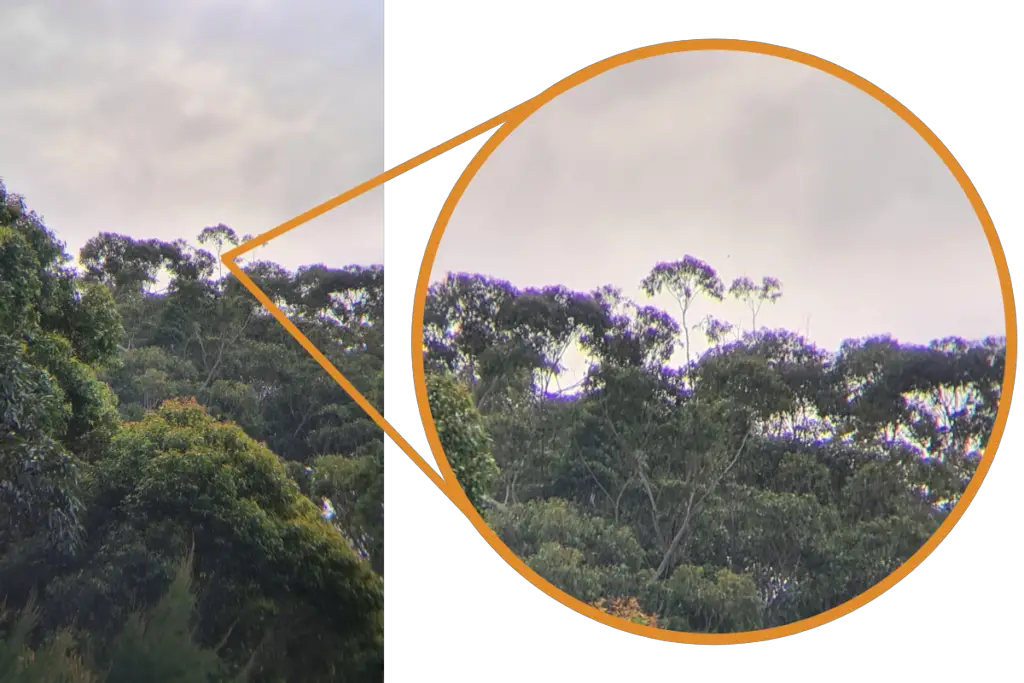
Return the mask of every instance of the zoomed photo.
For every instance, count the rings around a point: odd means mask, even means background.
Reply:
[[[996,428],[1006,379],[1009,284],[1000,281],[998,241],[986,231],[957,177],[926,139],[881,101],[835,75],[779,56],[703,49],[641,59],[596,76],[543,105],[500,142],[469,182],[440,238],[422,305],[425,394],[442,452],[471,504],[502,544],[553,588],[608,615],[662,630],[700,634],[737,634],[788,626],[825,614],[881,584],[935,537],[968,491]]]

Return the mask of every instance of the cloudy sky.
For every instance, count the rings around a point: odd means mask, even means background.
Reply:
[[[4,17],[0,25],[0,61],[4,66],[4,91],[0,103],[0,177],[48,222],[73,252],[100,230],[167,239],[194,237],[204,226],[225,223],[243,233],[259,234],[383,171],[383,24],[381,0],[161,0],[141,3],[107,0],[4,0]],[[271,242],[259,255],[292,267],[313,261],[336,265],[382,261],[382,194],[377,190]]]
[[[926,142],[884,105],[844,82],[809,67],[769,56],[715,51],[669,55],[636,62],[603,74],[545,105],[502,144],[481,169],[457,207],[440,246],[431,276],[436,280],[449,271],[481,272],[527,286],[559,283],[584,291],[609,282],[640,298],[638,284],[656,262],[693,255],[712,264],[728,284],[736,276],[780,278],[785,294],[775,306],[763,308],[757,324],[806,332],[817,343],[835,349],[843,339],[884,332],[915,343],[949,335],[973,337],[1005,333],[1001,296],[993,258],[980,223],[956,180]],[[751,318],[741,304],[699,307],[692,321],[710,312],[738,323]],[[660,297],[655,303],[675,312],[674,302]]]
[[[543,108],[504,143],[475,178],[448,228],[433,273],[460,270],[490,273],[523,285],[560,283],[583,290],[611,282],[631,292],[654,263],[693,254],[718,268],[723,277],[773,275],[783,280],[785,296],[760,316],[762,324],[808,330],[819,343],[834,347],[842,338],[887,331],[912,342],[950,334],[973,336],[1004,333],[998,280],[980,225],[950,172],[913,131],[874,99],[814,69],[765,56],[720,52],[664,56],[621,67],[577,88]],[[5,65],[4,97],[0,99],[0,175],[75,251],[100,230],[167,239],[195,236],[203,226],[224,222],[242,233],[260,233],[382,171],[382,4],[377,0],[185,0],[139,3],[110,0],[6,0],[0,31],[0,62]],[[271,242],[259,255],[287,264],[377,262],[383,258],[381,194],[379,189]],[[706,311],[742,321],[742,309],[722,307]]]

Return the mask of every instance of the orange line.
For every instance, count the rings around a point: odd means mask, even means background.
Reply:
[[[221,256],[221,261],[273,316],[323,368],[373,421],[390,437],[439,489],[451,498],[448,484],[355,387],[252,280],[235,261],[242,255],[299,226],[417,167],[502,124],[516,112],[531,103],[527,101],[371,179],[230,250]]]
[[[232,262],[240,256],[297,227],[401,175],[502,124],[517,111],[530,103],[528,101],[473,128],[339,195],[260,235],[225,253],[221,260],[231,269]]]
[[[325,356],[236,264],[223,257],[223,261],[248,290],[266,307],[275,318],[303,347],[324,369],[377,425],[383,429],[430,479],[442,490],[446,490],[446,483],[395,429]]]
[[[863,79],[827,61],[786,48],[748,41],[705,39],[658,44],[623,53],[594,64],[567,77],[536,97],[248,242],[223,256],[223,262],[362,408],[380,426],[461,511],[508,564],[545,593],[579,613],[620,630],[665,641],[699,644],[743,643],[769,640],[814,628],[849,613],[886,592],[919,565],[950,532],[976,494],[989,469],[1006,425],[1017,364],[1017,340],[1016,317],[1009,272],[997,233],[977,191],[949,151],[923,123],[888,94]],[[653,56],[697,50],[725,50],[756,53],[790,60],[829,74],[851,84],[885,105],[916,131],[943,160],[969,198],[988,237],[999,275],[1007,326],[1007,362],[998,414],[982,462],[956,507],[942,525],[906,563],[871,588],[843,604],[812,617],[782,626],[751,632],[724,634],[698,634],[671,631],[635,623],[603,612],[562,591],[535,572],[505,544],[474,509],[451,473],[426,404],[422,375],[422,354],[414,352],[414,375],[418,375],[417,396],[426,435],[441,471],[450,476],[437,474],[232,261],[240,255],[368,191],[502,123],[507,126],[491,138],[459,179],[437,221],[420,272],[413,320],[420,326],[428,274],[439,242],[455,204],[479,168],[498,144],[537,108],[570,89],[610,69]]]

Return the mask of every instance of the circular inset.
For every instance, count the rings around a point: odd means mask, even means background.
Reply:
[[[774,628],[730,633],[691,633],[645,625],[642,613],[633,621],[625,616],[614,616],[563,591],[521,560],[489,526],[472,504],[444,451],[430,407],[424,359],[424,320],[431,268],[446,225],[478,169],[515,128],[552,98],[609,70],[640,59],[675,52],[702,50],[731,50],[791,59],[845,81],[886,105],[924,139],[954,175],[984,227],[1004,299],[1007,332],[1006,351],[1008,360],[1017,354],[1014,302],[1009,272],[992,221],[970,178],[941,140],[896,99],[868,81],[828,61],[795,50],[767,44],[728,40],[700,40],[660,44],[612,56],[568,77],[511,111],[505,123],[481,148],[456,183],[440,212],[424,254],[414,303],[412,338],[414,384],[426,436],[442,477],[455,484],[447,493],[483,538],[522,578],[559,602],[599,623],[639,636],[689,644],[729,645],[787,637],[833,622],[885,594],[936,551],[973,502],[995,457],[1001,433],[1009,414],[1014,384],[1013,364],[1006,361],[994,424],[983,457],[961,497],[926,543],[884,580],[857,596],[819,614]],[[658,275],[653,273],[648,284],[652,292],[673,287],[674,272],[668,263]],[[625,614],[637,611],[637,604],[626,601],[612,605],[615,612]],[[455,411],[466,411],[466,403],[452,394],[446,398]],[[692,261],[674,264],[694,272],[701,271],[701,263]],[[703,578],[696,572],[683,579],[699,589]],[[466,418],[471,430],[466,438],[474,438],[472,421]],[[767,283],[765,293],[770,299],[771,289]],[[716,289],[708,280],[709,289]]]

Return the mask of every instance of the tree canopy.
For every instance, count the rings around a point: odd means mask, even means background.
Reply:
[[[727,284],[710,264],[691,256],[655,265],[639,286],[645,294],[674,300],[671,313],[609,286],[581,293],[559,285],[526,289],[486,276],[455,272],[429,290],[423,336],[428,396],[438,436],[467,497],[508,546],[554,585],[612,615],[668,629],[712,633],[760,629],[804,619],[850,600],[898,568],[938,529],[973,477],[995,423],[1006,366],[1005,338],[946,338],[913,345],[884,335],[849,340],[828,350],[793,332],[760,324],[784,290],[779,279],[739,277]],[[76,264],[40,216],[0,182],[0,519],[0,664],[27,681],[119,681],[146,670],[146,681],[375,682],[383,678],[383,439],[375,425],[220,262],[219,253],[245,239],[223,224],[203,229],[192,243],[100,233],[83,246]],[[383,403],[383,267],[375,265],[285,267],[257,258],[243,269],[372,403]],[[696,319],[697,302],[742,301],[750,320]],[[571,351],[588,359],[584,381],[564,389],[557,382]]]
[[[245,239],[223,224],[203,229],[192,244],[101,233],[87,242],[75,264],[57,237],[23,199],[0,184],[0,519],[0,667],[21,677],[14,681],[164,681],[178,683],[380,682],[383,676],[383,440],[375,425],[218,260],[220,251]],[[246,271],[372,402],[383,401],[383,268],[377,265],[334,268],[316,264],[291,271],[268,260],[246,263]]]
[[[639,286],[643,294],[676,302],[671,313],[608,286],[580,293],[558,285],[526,289],[487,275],[452,273],[430,287],[425,305],[423,348],[429,387],[460,385],[465,399],[454,402],[455,389],[427,392],[442,446],[471,499],[503,542],[544,578],[576,598],[627,619],[683,632],[721,633],[765,629],[814,616],[859,595],[898,568],[939,528],[972,479],[993,429],[1006,368],[1006,343],[1001,335],[974,341],[953,336],[923,344],[902,343],[886,334],[846,340],[837,350],[823,349],[796,332],[763,326],[767,308],[783,295],[783,284],[775,277],[724,279],[714,267],[694,256],[655,264]],[[742,303],[751,311],[748,320],[696,319],[696,311],[728,298]],[[583,381],[561,389],[558,380],[570,351],[587,359]],[[490,459],[498,466],[485,480],[465,463]],[[472,425],[472,439],[451,425]]]

